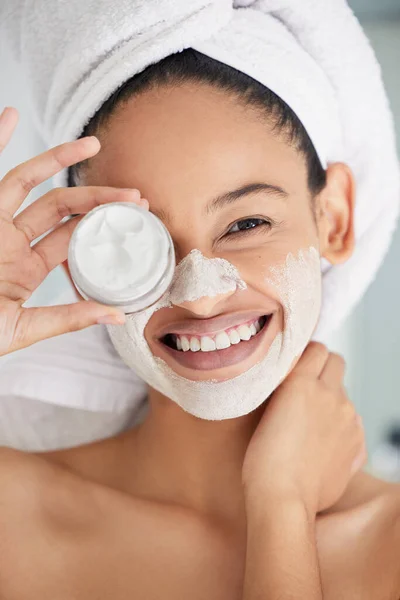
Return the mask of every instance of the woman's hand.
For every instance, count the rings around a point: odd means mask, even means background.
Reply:
[[[295,367],[271,396],[247,449],[242,472],[246,498],[263,504],[268,498],[298,499],[304,504],[309,514],[313,516],[333,505],[343,494],[351,478],[364,464],[367,456],[362,422],[348,398],[343,385],[344,359],[335,353],[330,353],[323,344],[310,342]]]
[[[90,187],[56,188],[47,193],[15,216],[14,215],[33,188],[65,168],[95,155],[100,151],[100,143],[96,137],[89,137],[59,145],[40,155],[19,165],[6,174],[0,182],[0,357],[46,338],[81,329],[99,322],[123,323],[124,315],[114,308],[89,301],[83,301],[67,305],[24,309],[23,305],[51,270],[67,258],[69,241],[74,228],[83,217],[73,218],[64,223],[59,223],[66,215],[87,213],[97,205],[116,201],[145,203],[138,190],[124,190],[111,187]],[[0,116],[0,153],[7,145],[18,121],[18,111],[14,108],[7,108]],[[49,230],[53,230],[33,245],[34,240]]]

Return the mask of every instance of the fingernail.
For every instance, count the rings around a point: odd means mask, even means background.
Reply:
[[[5,108],[1,111],[0,116],[1,117],[5,116],[7,112],[8,112],[11,107],[6,107],[8,106],[4,107]]]
[[[121,191],[133,193],[136,195],[139,194],[140,197],[140,191],[138,189],[132,188],[122,188]]]
[[[91,142],[94,140],[101,146],[100,140],[95,136],[85,136],[82,138],[78,138],[78,139],[74,141],[79,143],[85,142]]]
[[[147,199],[143,199],[143,197],[140,201],[140,203],[144,208],[149,209],[149,203]]]
[[[359,456],[353,461],[351,471],[352,473],[357,471],[361,468],[364,463],[364,456]]]
[[[125,316],[122,312],[118,314],[110,314],[102,316],[97,319],[97,323],[100,324],[113,324],[117,325],[124,324],[125,322]]]

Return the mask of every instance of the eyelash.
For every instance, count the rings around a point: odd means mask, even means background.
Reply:
[[[256,230],[260,230],[260,229],[264,230],[266,228],[270,229],[273,225],[272,221],[263,218],[257,217],[251,217],[239,220],[232,224],[229,229],[226,235],[231,236],[231,235],[240,236],[247,235],[254,232]],[[234,227],[242,223],[250,221],[256,221],[260,223],[247,229],[235,231],[235,232],[229,231]]]

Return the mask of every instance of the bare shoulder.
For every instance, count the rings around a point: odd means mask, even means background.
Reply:
[[[65,598],[122,598],[135,597],[158,598],[161,588],[168,598],[188,597],[193,598],[233,597],[221,593],[221,580],[234,587],[240,585],[237,581],[241,573],[241,556],[232,555],[231,545],[224,534],[216,534],[214,526],[196,513],[177,507],[137,498],[87,480],[67,467],[54,462],[54,457],[39,456],[0,450],[0,580],[1,598],[58,598],[61,588]],[[5,502],[1,489],[6,481]],[[114,585],[118,579],[118,591]]]
[[[100,522],[98,504],[90,486],[61,466],[56,465],[46,458],[46,454],[41,455],[0,447],[0,580],[1,598],[17,598],[28,597],[32,598],[57,597],[57,589],[47,597],[48,587],[57,580],[62,581],[64,569],[73,556],[79,555],[79,549],[82,539],[90,539],[96,526]]]
[[[333,508],[334,511],[343,510],[364,504],[374,499],[385,498],[397,498],[400,492],[400,483],[393,483],[380,479],[365,471],[359,471],[352,479],[342,497]]]
[[[25,536],[29,539],[32,533],[36,530],[40,512],[41,500],[45,495],[46,481],[51,479],[52,475],[45,461],[27,452],[1,447],[0,452],[0,552],[1,572],[2,576],[9,571],[9,567],[15,560],[14,552],[17,547],[22,548],[21,542]],[[1,579],[1,584],[5,583]]]
[[[90,496],[83,480],[74,476],[68,469],[47,459],[46,452],[42,455],[1,447],[0,452],[0,531],[3,537],[7,532],[13,535],[23,527],[33,528],[36,523],[42,525],[47,522],[50,524],[57,523],[57,519],[76,510],[76,499],[79,495],[79,509],[81,513],[87,508],[88,514],[93,514],[96,504]]]
[[[64,469],[59,465],[56,464],[47,457],[47,453],[32,453],[18,450],[6,447],[0,447],[0,497],[12,495],[17,501],[21,497],[27,497],[29,492],[30,497],[34,500],[38,491],[46,484],[50,485],[56,478],[62,477]]]
[[[14,505],[19,506],[21,502],[34,502],[40,481],[44,477],[49,473],[46,463],[33,455],[29,453],[5,447],[0,447],[0,499],[2,506],[6,505],[9,499]]]
[[[318,523],[318,540],[323,578],[328,590],[336,598],[341,598],[338,586],[339,580],[341,588],[353,592],[355,598],[389,600],[400,600],[400,485],[380,480],[366,473],[360,473],[349,488],[334,510],[322,516]]]

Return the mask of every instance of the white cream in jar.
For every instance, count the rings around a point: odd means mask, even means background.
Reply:
[[[95,300],[104,304],[116,306],[127,313],[143,310],[159,300],[171,283],[175,267],[175,255],[172,240],[168,231],[160,220],[147,210],[135,204],[122,202],[102,205],[87,213],[74,230],[69,244],[68,259],[71,276],[77,289],[84,298]]]

